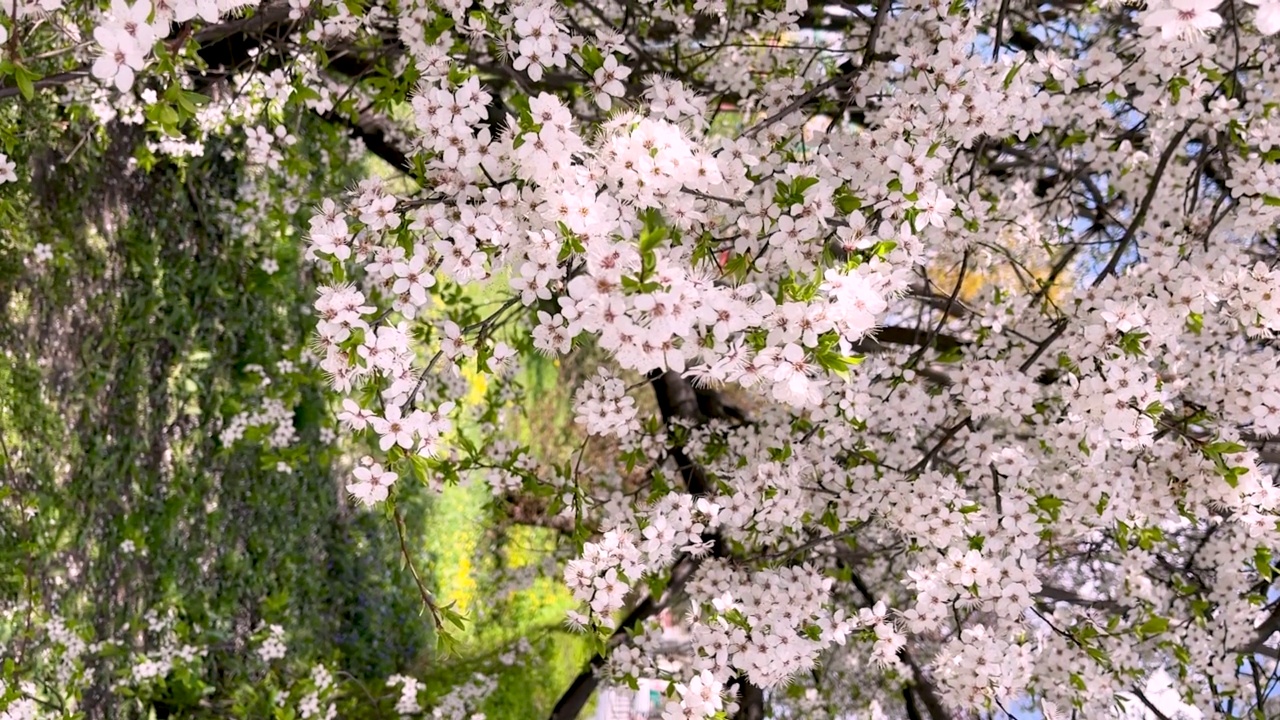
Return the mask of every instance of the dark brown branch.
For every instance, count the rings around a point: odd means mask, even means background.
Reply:
[[[931,345],[938,350],[944,352],[964,347],[967,343],[956,338],[945,334],[933,334],[920,330],[894,326],[889,326],[876,329],[872,336],[865,337],[858,344],[857,351],[862,352],[876,352],[884,350],[883,345],[887,344],[917,346],[926,346]]]
[[[193,37],[202,45],[207,45],[236,36],[242,37],[271,31],[287,21],[291,10],[289,2],[275,2],[259,7],[255,13],[249,17],[208,26],[195,33]]]
[[[892,0],[879,0],[875,17],[872,23],[867,42],[864,48],[861,64],[813,87],[779,110],[771,114],[744,132],[741,136],[749,138],[755,136],[771,125],[803,107],[818,96],[830,89],[851,84],[854,79],[867,69],[876,58],[876,47],[881,29],[887,16]]]
[[[513,493],[506,497],[507,506],[506,511],[507,517],[516,524],[549,529],[561,533],[572,534],[574,527],[573,518],[568,518],[558,515],[552,515],[547,512],[549,503],[543,498],[530,495],[521,495]]]
[[[1070,591],[1052,586],[1044,585],[1035,597],[1052,602],[1063,602],[1082,607],[1098,609],[1113,612],[1122,612],[1126,609],[1116,602],[1109,600],[1091,600],[1080,596]]]
[[[1254,636],[1254,641],[1246,647],[1241,649],[1241,652],[1258,652],[1272,635],[1280,630],[1280,604],[1277,604],[1268,616],[1256,630]]]
[[[933,684],[926,679],[922,668],[918,665],[904,645],[898,656],[912,669],[914,680],[913,690],[919,694],[920,698],[932,720],[949,720],[950,714],[942,703]]]
[[[369,113],[362,114],[354,121],[340,117],[333,113],[326,113],[323,118],[333,123],[346,126],[349,130],[352,137],[362,140],[370,152],[401,172],[409,173],[414,166],[405,151],[390,139],[391,128],[388,122]]]
[[[972,312],[969,308],[965,307],[963,303],[952,300],[947,296],[933,292],[924,285],[911,287],[906,296],[912,299],[917,300],[930,307],[943,311],[946,316],[961,318],[969,316]]]
[[[668,585],[661,598],[655,601],[652,596],[647,596],[633,608],[611,636],[607,645],[606,652],[619,646],[630,637],[630,633],[636,631],[644,621],[668,606],[688,582],[701,564],[701,560],[685,554],[673,567]],[[552,711],[549,720],[573,720],[577,718],[600,682],[598,673],[607,660],[607,654],[597,653],[561,697]]]
[[[289,19],[290,7],[287,2],[273,2],[260,7],[252,16],[207,26],[191,36],[202,46],[199,52],[200,58],[212,69],[236,67],[250,56],[251,50],[261,44],[259,36],[277,33],[293,22]],[[53,87],[88,77],[90,66],[86,64],[76,69],[43,78],[33,83],[36,88]],[[0,87],[0,99],[19,94],[17,87]]]
[[[1106,266],[1092,284],[1096,287],[1115,271],[1123,255],[1145,221],[1169,161],[1180,146],[1182,140],[1192,127],[1190,122],[1172,138],[1162,154],[1154,171],[1146,193],[1142,199],[1132,221],[1126,230]]]
[[[764,720],[765,714],[765,700],[763,690],[746,679],[740,679],[738,683],[740,690],[738,705],[738,710],[734,720]]]
[[[931,448],[926,453],[918,462],[907,471],[907,475],[914,475],[925,470],[934,457],[958,434],[960,430],[971,427],[972,423],[971,417],[966,417],[955,425],[946,429],[941,439]]]
[[[63,85],[78,79],[88,76],[88,70],[84,68],[48,76],[32,83],[34,88],[38,89]],[[0,99],[18,95],[20,94],[20,88],[0,86]]]
[[[909,686],[905,686],[901,689],[908,720],[923,720],[915,701],[915,694]]]
[[[932,684],[925,676],[922,669],[911,655],[905,644],[899,652],[899,657],[912,671],[914,683],[904,690],[904,694],[909,689],[918,694],[932,720],[949,720],[950,716]],[[851,581],[868,607],[874,607],[876,600],[870,589],[850,564],[840,557],[838,563],[850,572]]]
[[[697,395],[692,386],[678,372],[655,370],[648,373],[664,423],[669,426],[677,418],[698,422],[706,419],[700,411]],[[637,629],[643,621],[660,611],[672,601],[700,566],[702,560],[683,553],[673,568],[668,585],[661,598],[656,601],[650,595],[636,605],[611,636],[606,653],[629,638],[628,632]],[[581,712],[599,683],[598,673],[608,659],[605,653],[597,653],[561,697],[552,712],[549,720],[574,720]],[[698,496],[706,494],[708,485],[704,471],[687,456],[683,447],[678,444],[669,449],[670,456],[674,459],[691,494]],[[715,542],[716,553],[724,553],[720,543]]]
[[[1171,720],[1168,716],[1157,708],[1145,695],[1138,687],[1134,686],[1132,690],[1134,694],[1158,720]]]
[[[944,306],[940,317],[932,330],[908,360],[906,367],[915,369],[925,352],[936,340],[950,313],[952,307],[955,303],[963,286],[965,278],[967,273],[970,255],[970,251],[967,247],[963,254],[961,265],[954,287]]]

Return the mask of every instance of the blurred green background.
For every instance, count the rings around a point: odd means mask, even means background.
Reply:
[[[283,186],[277,176],[246,165],[236,144],[204,147],[199,159],[157,160],[143,131],[117,122],[77,137],[77,124],[39,105],[0,108],[0,126],[24,128],[20,144],[33,152],[12,159],[34,169],[32,181],[0,186],[0,478],[0,711],[21,694],[38,697],[41,711],[54,716],[98,718],[227,717],[303,717],[302,700],[318,688],[312,668],[322,662],[337,682],[325,696],[342,717],[395,717],[399,690],[386,682],[394,674],[412,675],[425,684],[419,698],[427,714],[480,672],[498,682],[466,706],[493,719],[545,716],[589,654],[562,622],[573,601],[553,572],[554,531],[501,524],[483,481],[433,494],[420,488],[401,501],[411,549],[433,592],[469,617],[455,653],[438,650],[389,518],[342,499],[352,452],[333,441],[324,377],[305,363],[316,283],[300,253],[313,204],[384,168],[359,154],[329,125],[305,118],[290,131],[303,139],[283,158],[289,175],[316,179],[313,187]],[[544,360],[525,371],[523,402],[537,408],[540,425],[514,429],[552,455],[576,443],[560,367]],[[207,652],[148,677],[144,660],[169,658],[184,643]],[[281,403],[271,422],[247,425],[241,440],[222,433],[236,417],[252,419],[269,407],[268,397]],[[285,628],[286,657],[266,660],[258,652],[272,624]]]

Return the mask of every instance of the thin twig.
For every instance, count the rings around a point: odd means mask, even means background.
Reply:
[[[1009,7],[1009,0],[1001,0],[1001,4],[998,13],[996,21],[996,27],[993,52],[993,60],[998,61],[1003,39],[1004,26],[1006,17]]]
[[[942,438],[923,456],[921,460],[909,469],[906,474],[910,475],[914,475],[924,470],[930,462],[942,449],[946,444],[958,434],[961,429],[972,426],[972,417],[965,417],[962,421],[951,427],[946,430]]]
[[[1122,257],[1144,222],[1152,204],[1166,168],[1174,153],[1180,146],[1182,140],[1194,123],[1189,123],[1172,138],[1162,154],[1154,171],[1146,193],[1142,199],[1132,221],[1126,230],[1106,266],[1093,282],[1095,288],[1115,271]]]
[[[444,623],[434,596],[426,586],[415,565],[407,543],[404,519],[398,507],[392,507],[402,553],[425,605],[431,612],[435,626],[438,631],[444,631]]]
[[[921,359],[926,351],[930,348],[946,322],[962,288],[966,277],[970,253],[970,249],[966,248],[963,254],[961,266],[953,289],[943,309],[938,321],[924,341],[908,360],[906,367],[914,369]]]
[[[891,0],[879,0],[876,14],[873,21],[860,65],[817,85],[796,98],[783,108],[771,114],[744,132],[741,137],[751,138],[779,120],[784,118],[827,90],[844,82],[853,80],[865,70],[873,59],[881,28],[891,4]]]
[[[1171,720],[1168,716],[1157,708],[1145,695],[1142,691],[1133,685],[1132,690],[1134,694],[1158,720]]]

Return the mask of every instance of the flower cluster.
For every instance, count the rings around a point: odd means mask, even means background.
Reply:
[[[93,31],[93,37],[102,52],[91,67],[94,78],[113,84],[121,93],[133,87],[136,74],[144,68],[155,43],[168,37],[174,25],[197,19],[210,23],[216,22],[223,16],[251,3],[244,0],[155,0],[136,0],[132,4],[125,0],[112,0],[111,7]],[[51,3],[40,3],[46,11],[61,6],[61,2]]]
[[[566,67],[566,58],[572,45],[569,37],[557,21],[560,14],[557,4],[532,0],[528,2],[515,3],[511,7],[511,25],[516,37],[510,42],[514,70],[526,73],[532,81],[541,80],[545,68]]]
[[[394,687],[398,685],[401,687],[401,694],[396,705],[396,712],[403,716],[416,714],[422,711],[417,697],[422,689],[422,682],[410,676],[394,675],[387,679],[387,687]]]
[[[396,473],[385,470],[383,466],[373,461],[372,457],[366,456],[361,459],[360,465],[353,472],[356,482],[347,484],[346,489],[354,497],[366,506],[387,500],[391,487],[397,479]]]
[[[323,702],[331,696],[334,689],[334,678],[327,668],[322,664],[318,664],[312,667],[311,678],[313,689],[298,702],[298,713],[305,720],[312,718],[320,718],[320,720],[334,720],[337,716],[337,706],[335,702]],[[320,707],[324,704],[323,713]]]
[[[283,658],[287,655],[287,646],[285,642],[285,632],[283,626],[272,624],[267,627],[266,636],[257,650],[259,656],[265,663]]]
[[[632,578],[639,579],[644,573],[640,552],[631,536],[626,532],[610,531],[605,534],[599,543],[587,543],[584,547],[582,557],[568,562],[564,572],[565,583],[576,598],[589,604],[593,612],[607,618],[614,612],[620,609],[631,588]]]
[[[634,399],[627,395],[624,383],[602,367],[595,377],[583,385],[575,396],[575,422],[585,426],[588,433],[594,435],[615,435],[622,439],[638,430],[637,413]]]
[[[265,435],[265,442],[269,447],[280,448],[291,446],[297,439],[293,410],[285,405],[282,399],[267,397],[260,408],[239,413],[229,419],[220,434],[220,441],[224,446],[229,447],[239,441],[249,429],[262,429]]]
[[[854,624],[840,611],[832,613],[829,606],[830,592],[834,581],[810,565],[756,572],[747,575],[724,562],[712,562],[691,585],[690,592],[698,597],[709,598],[691,632],[697,652],[694,667],[709,669],[719,678],[732,667],[761,687],[768,688],[782,684],[796,673],[811,667],[821,653],[833,645],[843,645]]]

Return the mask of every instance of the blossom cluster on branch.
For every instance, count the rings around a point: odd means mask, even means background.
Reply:
[[[90,73],[115,91],[76,81],[83,67],[42,78],[24,62],[11,61],[12,94],[93,104],[99,117],[145,124],[157,138],[147,161],[203,153],[191,144],[230,136],[263,176],[289,176],[295,118],[317,116],[359,139],[393,169],[321,203],[298,233],[317,282],[315,358],[332,382],[334,413],[356,460],[347,489],[362,505],[394,504],[399,494],[481,478],[513,519],[554,529],[572,552],[558,574],[582,605],[569,622],[593,634],[598,654],[552,716],[574,717],[595,680],[670,679],[664,718],[748,717],[764,696],[789,716],[990,716],[1031,700],[1091,717],[1155,706],[1144,693],[1152,677],[1171,677],[1178,702],[1201,713],[1245,717],[1268,701],[1258,683],[1276,673],[1275,556],[1279,499],[1269,441],[1280,429],[1280,271],[1276,271],[1280,204],[1279,3],[1154,0],[1147,5],[885,0],[872,3],[575,1],[299,2],[165,4],[116,2],[99,13],[24,4],[4,20],[12,42],[51,42],[33,18],[50,15],[95,37]],[[585,436],[574,458],[546,458],[504,430],[529,360],[536,354],[596,365],[573,395],[573,417]],[[681,604],[689,646],[659,653],[658,610]],[[226,443],[250,425],[278,424],[270,443],[289,443],[283,408],[271,405],[232,421]],[[420,582],[423,600],[442,632],[451,618]],[[87,47],[49,51],[65,62],[90,62]],[[543,503],[536,518],[514,512],[524,497]],[[588,445],[609,449],[583,466]]]

